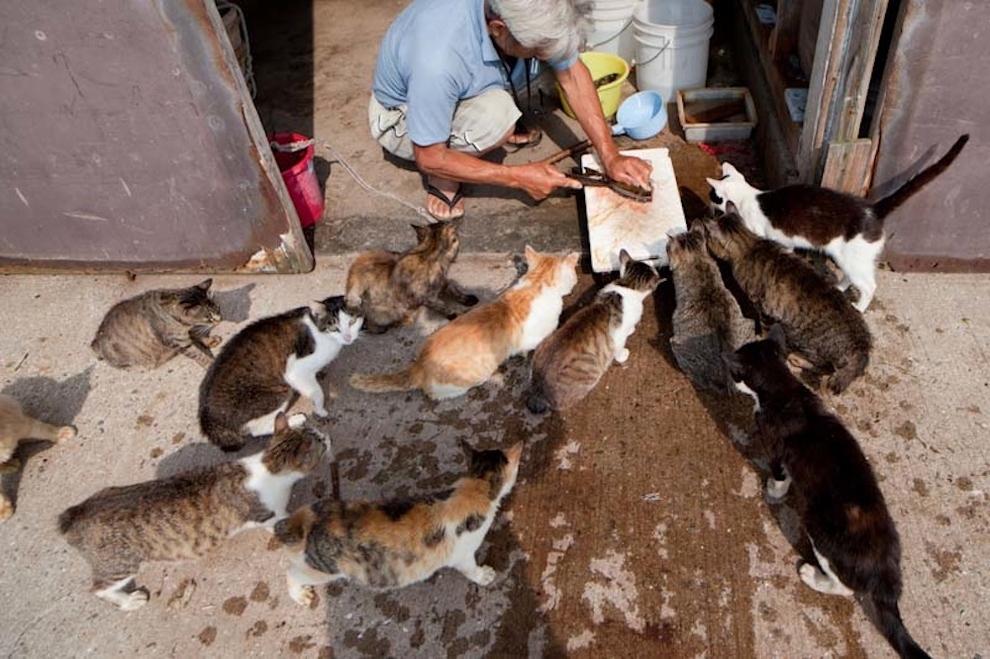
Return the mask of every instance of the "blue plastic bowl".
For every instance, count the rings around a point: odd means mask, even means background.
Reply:
[[[616,123],[612,129],[614,135],[624,134],[636,140],[644,140],[654,137],[663,129],[667,122],[667,110],[662,96],[656,90],[646,90],[635,93],[622,102],[617,112]]]

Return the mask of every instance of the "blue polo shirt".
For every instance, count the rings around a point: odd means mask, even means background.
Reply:
[[[497,52],[489,36],[484,14],[484,0],[414,0],[394,21],[384,36],[376,64],[373,81],[373,94],[386,109],[407,105],[406,123],[409,137],[414,144],[425,146],[447,142],[457,101],[475,96],[492,88],[507,88],[508,81]],[[555,69],[564,70],[574,63],[575,58],[568,62],[551,63]]]

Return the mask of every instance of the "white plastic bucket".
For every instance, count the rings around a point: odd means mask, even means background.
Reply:
[[[713,33],[714,17],[712,7],[703,0],[648,0],[634,9],[632,26],[635,55],[636,87],[641,90],[657,90],[668,102],[674,99],[678,90],[705,86],[707,75],[707,64],[710,38]]]
[[[628,62],[634,58],[635,52],[632,23],[633,12],[637,4],[637,0],[597,0],[590,14],[593,24],[593,31],[588,40],[588,50],[603,52],[607,52],[618,55]]]

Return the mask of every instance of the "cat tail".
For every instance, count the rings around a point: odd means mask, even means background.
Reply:
[[[883,219],[925,186],[949,167],[959,154],[969,139],[969,134],[963,134],[955,143],[945,156],[929,167],[921,171],[892,193],[873,204],[874,211],[879,219]]]
[[[416,363],[405,369],[391,373],[381,374],[367,374],[357,373],[350,376],[349,383],[355,388],[362,391],[377,393],[387,392],[408,391],[421,388],[417,374]]]
[[[884,636],[902,659],[931,659],[929,655],[915,642],[906,629],[901,618],[898,605],[895,599],[885,597],[874,592],[870,598],[877,614],[879,629]]]

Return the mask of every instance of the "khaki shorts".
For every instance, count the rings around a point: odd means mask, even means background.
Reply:
[[[474,97],[463,100],[457,104],[447,145],[452,149],[477,155],[485,152],[496,146],[515,124],[521,114],[510,94],[506,90],[493,89]],[[388,110],[372,95],[369,105],[369,122],[372,136],[391,154],[407,160],[414,160],[413,145],[408,136],[406,124],[406,105]]]

